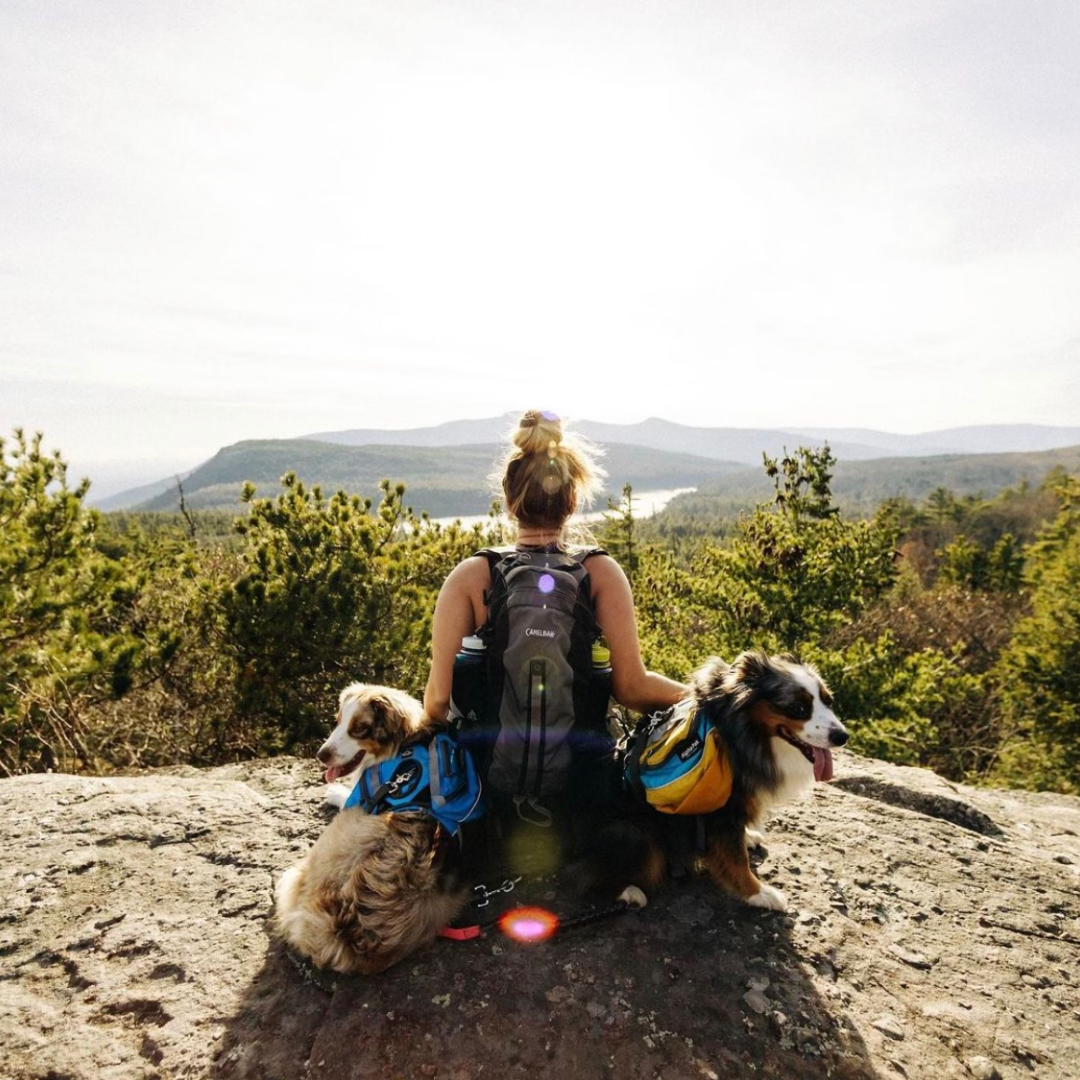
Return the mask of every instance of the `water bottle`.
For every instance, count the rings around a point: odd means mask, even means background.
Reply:
[[[609,649],[598,640],[592,644],[592,673],[589,692],[589,716],[591,721],[600,727],[606,727],[606,723],[612,687],[612,672]]]
[[[612,684],[612,672],[609,649],[598,640],[592,644],[592,669],[587,695],[587,713],[586,730],[581,733],[575,765],[576,773],[575,782],[578,793],[586,805],[606,806],[615,798],[618,788],[618,777],[615,769],[614,740],[608,721]]]
[[[488,710],[487,703],[487,693],[488,687],[486,645],[482,639],[474,635],[467,635],[462,640],[461,647],[454,660],[450,709],[450,717],[455,729],[461,733],[475,732],[484,727]]]

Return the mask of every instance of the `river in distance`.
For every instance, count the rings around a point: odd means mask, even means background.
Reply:
[[[636,518],[648,518],[659,512],[677,495],[694,491],[694,487],[639,492],[633,492],[633,513]],[[435,518],[431,521],[441,525],[449,525],[456,521],[465,528],[469,528],[478,523],[485,523],[489,521],[489,515],[479,515]],[[609,514],[618,512],[607,509],[606,504],[604,509],[595,510],[576,516],[573,520],[583,520],[589,522],[599,521]]]

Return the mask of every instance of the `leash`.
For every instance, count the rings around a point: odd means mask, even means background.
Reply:
[[[470,940],[480,936],[484,932],[497,924],[501,916],[497,916],[463,927],[446,926],[438,931],[438,936],[459,941]],[[512,892],[523,877],[519,876],[515,878],[506,877],[502,884],[490,889],[485,884],[479,884],[473,887],[472,905],[478,909],[488,907],[493,896]]]
[[[558,933],[589,925],[626,913],[633,905],[621,899],[604,906],[595,907],[571,918],[561,919],[554,913],[545,908],[521,905],[507,910],[496,916],[462,927],[445,927],[438,931],[439,936],[455,941],[465,941],[477,939],[496,927],[506,936],[523,944],[548,940]],[[508,878],[499,886],[489,889],[484,885],[476,885],[473,891],[481,894],[471,902],[478,908],[488,907],[491,897],[504,893],[511,893],[522,877]]]
[[[438,935],[453,940],[463,941],[479,937],[486,930],[498,924],[501,915],[463,927],[445,927],[438,931]],[[515,878],[506,878],[501,885],[489,889],[483,883],[473,887],[474,896],[472,901],[473,907],[482,908],[490,905],[491,897],[504,893],[510,893],[523,878],[519,876]]]

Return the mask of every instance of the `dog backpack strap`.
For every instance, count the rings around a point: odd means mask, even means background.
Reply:
[[[370,767],[362,772],[344,804],[343,809],[358,808],[370,814],[378,814],[379,805],[385,797],[389,789],[389,783],[380,781],[379,777],[380,771],[378,767]]]
[[[641,757],[651,731],[654,727],[665,720],[672,713],[669,709],[661,713],[655,713],[645,717],[640,721],[629,739],[624,760],[625,766],[625,778],[630,788],[636,793],[642,791],[641,768]]]
[[[428,746],[429,766],[429,783],[431,804],[433,811],[439,811],[446,805],[447,797],[444,793],[444,785],[450,776],[450,765],[445,753],[440,739],[437,737],[432,739]]]

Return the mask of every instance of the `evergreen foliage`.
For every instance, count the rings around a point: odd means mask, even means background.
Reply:
[[[441,579],[464,552],[460,530],[428,530],[403,502],[404,486],[382,482],[382,501],[373,515],[371,501],[339,492],[327,499],[319,487],[308,490],[293,472],[281,480],[283,491],[276,499],[257,499],[251,484],[242,493],[250,512],[236,527],[245,540],[239,577],[225,584],[214,599],[220,622],[220,643],[235,668],[238,713],[242,719],[263,718],[256,750],[264,752],[295,748],[324,731],[342,687],[353,680],[389,684],[417,693],[424,685],[431,612]]]
[[[822,640],[835,628],[849,622],[888,590],[895,577],[896,534],[885,521],[846,521],[831,499],[829,484],[834,460],[827,446],[819,451],[801,448],[778,463],[766,458],[766,473],[774,480],[774,501],[742,520],[730,542],[707,553],[699,564],[701,574],[716,579],[720,638],[726,644],[745,640],[771,650],[796,651],[808,643]]]
[[[1065,480],[1058,489],[1061,504],[1059,513],[1031,548],[1027,577],[1031,590],[1031,612],[1017,624],[1011,642],[1003,652],[995,673],[1000,690],[1004,731],[1001,758],[993,774],[994,781],[1080,793],[1080,479]]]
[[[426,680],[433,601],[446,574],[462,558],[502,538],[496,525],[439,527],[406,505],[404,485],[381,481],[376,500],[310,485],[288,471],[271,498],[245,487],[241,517],[193,510],[182,499],[180,514],[99,514],[85,506],[86,483],[69,489],[63,460],[17,430],[11,443],[0,442],[0,771],[104,771],[187,762],[200,765],[280,752],[310,753],[327,732],[341,687],[352,680],[388,683],[419,694]],[[643,655],[649,667],[683,679],[711,654],[730,658],[747,647],[794,651],[817,665],[830,683],[858,752],[929,767],[955,779],[1080,792],[1080,480],[1058,468],[1040,485],[1024,481],[989,499],[929,486],[921,501],[891,496],[867,517],[851,517],[833,494],[835,460],[827,445],[763,460],[772,499],[725,517],[688,516],[677,506],[649,521],[636,518],[630,483],[598,529],[597,539],[623,564],[634,590]]]
[[[142,579],[96,547],[100,517],[84,505],[88,482],[69,489],[66,464],[58,452],[43,452],[41,434],[29,439],[18,429],[11,444],[0,439],[0,745],[0,771],[56,768],[93,761],[79,714],[87,702],[120,697],[130,688],[145,645],[131,623]]]

